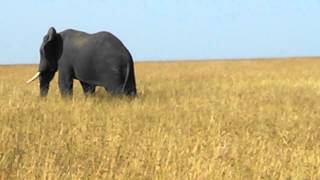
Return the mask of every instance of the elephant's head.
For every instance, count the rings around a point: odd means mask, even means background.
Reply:
[[[58,68],[58,61],[62,53],[62,39],[61,37],[52,26],[48,31],[48,33],[44,36],[43,41],[40,48],[40,60],[39,69],[35,76],[26,82],[30,83],[38,78],[39,78],[40,82],[40,95],[42,96],[46,96],[48,92],[49,86],[50,81],[53,79],[54,75]]]

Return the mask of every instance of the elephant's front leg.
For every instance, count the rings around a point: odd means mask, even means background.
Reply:
[[[82,87],[85,95],[91,95],[95,93],[96,86],[82,81],[80,81]]]
[[[59,71],[59,77],[58,81],[60,92],[62,96],[72,96],[73,92],[73,77],[72,73],[71,73],[67,71]]]

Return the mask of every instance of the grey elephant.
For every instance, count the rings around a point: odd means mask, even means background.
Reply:
[[[134,69],[134,65],[131,54],[121,41],[111,33],[107,32],[100,32],[92,34],[70,29],[57,33],[55,29],[52,26],[44,37],[40,50],[40,58],[39,71],[26,83],[30,83],[38,78],[40,82],[40,96],[46,96],[49,89],[49,84],[58,70],[59,72],[58,83],[60,92],[62,96],[72,95],[73,85],[73,79],[79,80],[85,94],[91,94],[95,92],[96,86],[101,86],[114,95],[123,95],[134,96],[137,94]]]

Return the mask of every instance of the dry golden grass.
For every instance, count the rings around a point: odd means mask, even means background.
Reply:
[[[258,61],[229,61],[136,63],[136,75],[139,93],[139,97],[133,100],[122,98],[113,98],[100,87],[95,97],[85,98],[77,81],[72,100],[61,100],[55,79],[51,84],[48,99],[39,99],[37,83],[28,86],[25,81],[35,73],[37,66],[0,66],[0,179],[320,179],[320,59],[288,59],[286,60]]]

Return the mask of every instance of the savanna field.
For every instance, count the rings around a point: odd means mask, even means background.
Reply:
[[[320,59],[314,58],[288,59],[233,61],[166,62],[136,63],[135,68],[138,92],[139,96],[135,99],[112,97],[105,92],[103,88],[98,88],[95,96],[86,98],[83,94],[79,82],[75,82],[74,95],[72,99],[61,99],[57,84],[57,73],[46,99],[40,99],[37,81],[30,85],[25,83],[37,70],[37,65],[0,66],[0,179],[167,179],[315,179],[320,179]]]

